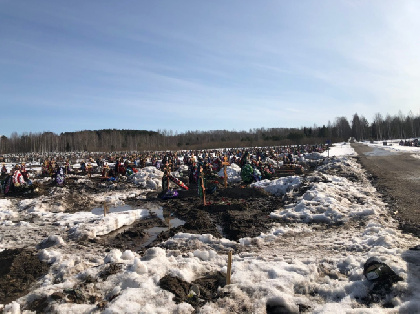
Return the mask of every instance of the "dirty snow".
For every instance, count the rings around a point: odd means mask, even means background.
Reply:
[[[363,143],[365,144],[375,148],[380,148],[387,151],[391,153],[400,153],[398,152],[412,153],[413,158],[420,158],[420,147],[408,146],[399,145],[400,140],[402,139],[395,139],[397,140],[385,141],[388,145],[384,145],[383,141],[365,142]],[[411,139],[409,140],[413,140],[415,139]]]
[[[356,155],[348,144],[342,143],[332,148],[328,154],[336,157],[324,163],[305,183],[309,185],[305,193],[270,215],[277,220],[269,232],[254,238],[244,238],[238,242],[249,250],[233,256],[232,283],[222,289],[229,296],[203,306],[199,313],[241,313],[244,307],[251,313],[265,313],[266,303],[282,305],[292,313],[298,313],[300,305],[306,307],[313,313],[420,313],[420,251],[408,250],[418,244],[418,239],[399,231],[396,222],[387,213],[387,208],[359,165],[349,157]],[[46,205],[42,199],[25,200],[20,203],[10,199],[0,199],[1,236],[0,249],[30,246],[42,247],[39,258],[52,264],[49,273],[41,279],[31,292],[15,302],[2,306],[5,313],[20,313],[26,302],[76,286],[89,276],[95,278],[109,263],[119,263],[121,270],[105,279],[87,285],[90,294],[105,296],[110,302],[100,311],[95,304],[54,303],[52,311],[60,313],[193,313],[193,307],[187,303],[175,304],[172,293],[158,287],[159,280],[166,274],[175,275],[187,281],[192,281],[211,271],[227,272],[227,256],[226,251],[237,243],[224,239],[217,239],[210,235],[178,234],[164,243],[164,248],[150,248],[142,257],[130,250],[103,252],[88,241],[82,251],[72,237],[92,237],[107,233],[148,215],[148,210],[139,208],[115,210],[103,217],[99,209],[71,214],[66,214]],[[393,291],[386,301],[394,307],[389,309],[374,303],[369,306],[360,301],[368,294],[369,282],[363,277],[363,264],[371,256],[379,258],[405,280],[393,285]],[[271,181],[263,180],[258,185],[270,193],[292,193],[294,188],[304,182],[302,178],[291,177]],[[157,187],[160,174],[151,169],[137,174],[134,179],[147,189]],[[133,191],[119,192],[118,198],[111,193],[98,196],[102,199],[124,207],[124,199],[133,195]],[[194,240],[196,249],[184,254],[169,249],[174,242],[181,244]],[[336,166],[353,173],[362,180],[354,182],[332,171]],[[238,180],[238,169],[234,166],[229,166],[229,180]],[[286,218],[288,223],[280,222]]]

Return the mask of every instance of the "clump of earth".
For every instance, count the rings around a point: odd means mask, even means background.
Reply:
[[[0,303],[7,304],[19,297],[26,294],[30,290],[31,286],[36,280],[44,275],[49,271],[49,265],[39,260],[36,250],[23,248],[24,249],[7,249],[0,252]]]

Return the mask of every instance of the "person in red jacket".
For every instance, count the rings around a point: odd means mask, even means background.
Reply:
[[[18,165],[16,165],[14,174],[13,175],[13,183],[15,187],[18,187],[25,184],[25,181],[22,174],[20,170],[20,166]]]

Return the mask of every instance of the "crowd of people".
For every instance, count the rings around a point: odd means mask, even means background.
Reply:
[[[413,139],[415,140],[401,140],[399,143],[400,146],[412,146],[416,147],[420,146],[419,141],[418,139]]]
[[[298,145],[296,146],[288,146],[260,148],[252,148],[182,151],[105,153],[83,153],[23,154],[10,156],[8,155],[0,156],[5,162],[17,162],[8,173],[4,162],[1,171],[2,189],[3,193],[8,193],[30,187],[32,184],[26,169],[26,163],[41,165],[41,173],[36,174],[43,177],[51,177],[57,185],[65,184],[66,177],[70,174],[78,174],[90,177],[94,174],[100,174],[101,180],[117,181],[122,177],[129,177],[134,174],[140,169],[151,165],[164,172],[162,187],[168,187],[168,177],[171,172],[179,170],[182,164],[184,172],[188,168],[186,175],[189,184],[197,184],[202,187],[202,182],[214,182],[217,177],[217,173],[226,165],[236,164],[242,169],[241,176],[244,183],[248,183],[271,177],[281,165],[288,165],[289,169],[293,169],[292,165],[297,165],[305,154],[316,152],[321,153],[326,149],[326,145]],[[206,188],[210,191],[211,187]]]
[[[2,178],[0,186],[0,191],[6,194],[11,192],[15,192],[25,190],[32,190],[33,186],[32,187],[32,182],[26,169],[26,163],[17,164],[8,172],[4,162],[3,161],[1,171],[1,178]]]

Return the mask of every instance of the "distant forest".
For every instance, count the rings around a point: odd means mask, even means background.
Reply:
[[[243,131],[212,130],[208,131],[190,131],[183,133],[179,133],[168,130],[149,131],[143,130],[126,130],[108,129],[92,131],[88,130],[56,134],[51,132],[33,133],[21,133],[13,132],[9,138],[5,136],[0,137],[0,154],[17,153],[77,152],[146,151],[179,150],[187,150],[238,147],[260,147],[302,144],[321,144],[329,140],[333,142],[347,141],[351,136],[358,140],[406,139],[420,136],[420,116],[414,116],[411,112],[405,117],[401,112],[395,116],[376,114],[371,124],[364,116],[354,114],[350,123],[346,117],[337,117],[333,123],[329,121],[327,125],[296,128],[260,128]]]

